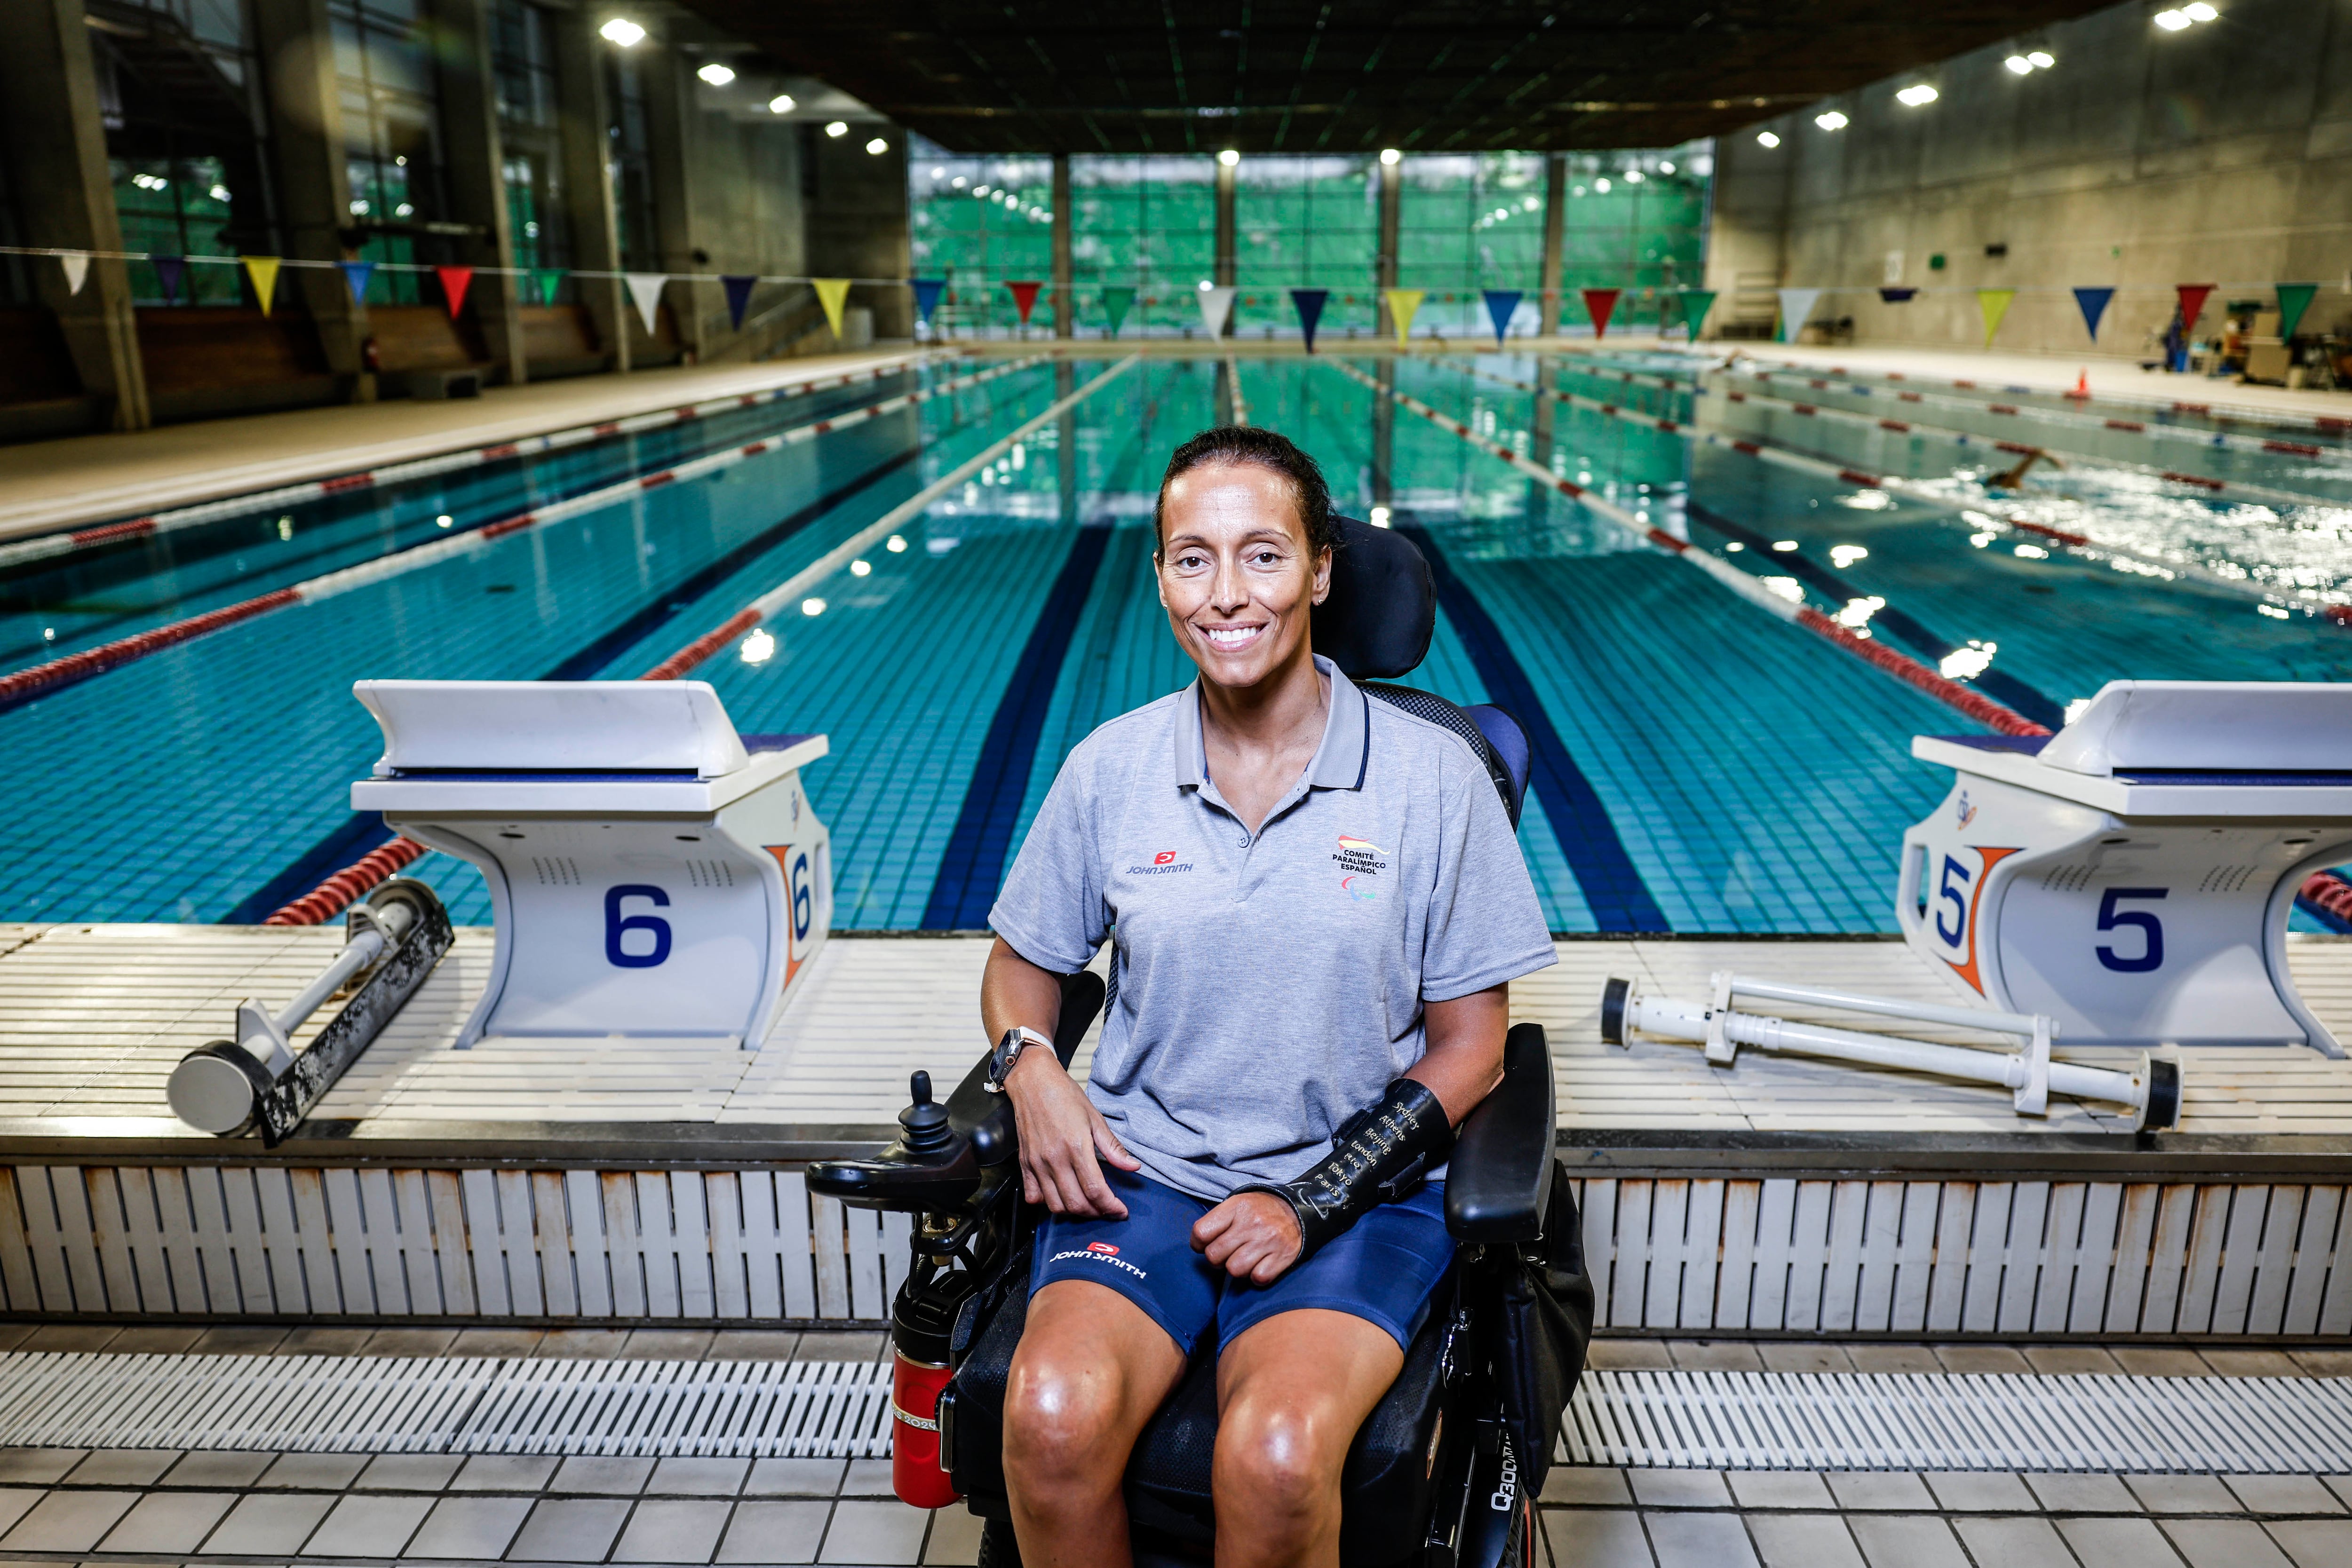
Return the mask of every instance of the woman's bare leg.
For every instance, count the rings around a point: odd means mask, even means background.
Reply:
[[[1402,1368],[1402,1351],[1385,1331],[1363,1318],[1323,1309],[1301,1309],[1269,1317],[1241,1333],[1224,1351],[1219,1362],[1220,1422],[1213,1469],[1217,1568],[1335,1568],[1339,1562],[1341,1471],[1356,1433]]]
[[[1003,1438],[1004,1465],[1016,1534],[1025,1568],[1057,1568],[1083,1564],[1126,1568],[1129,1562],[1129,1525],[1120,1482],[1137,1437],[1182,1376],[1186,1358],[1163,1327],[1119,1292],[1090,1281],[1064,1280],[1046,1284],[1034,1294],[1010,1373]]]

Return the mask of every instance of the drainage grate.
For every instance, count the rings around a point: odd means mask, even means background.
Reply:
[[[1727,1469],[2065,1470],[2141,1472],[2309,1473],[2340,1471],[2352,1449],[2352,1383],[2335,1379],[2074,1375],[1840,1375],[1624,1371],[1591,1371],[1570,1406],[1561,1445],[1570,1463]]]
[[[0,1446],[584,1455],[864,1458],[887,1456],[891,1367],[869,1363],[626,1360],[0,1354]]]

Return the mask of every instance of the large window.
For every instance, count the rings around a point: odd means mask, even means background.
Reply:
[[[126,249],[161,255],[220,256],[279,250],[264,169],[260,73],[243,0],[152,0],[147,4],[115,3],[89,12],[111,184]],[[252,302],[242,267],[199,264],[186,268],[175,298],[181,304],[235,305]],[[140,262],[128,268],[134,300],[163,303],[163,279],[152,264]]]
[[[328,0],[333,35],[353,227],[365,235],[357,255],[380,263],[444,263],[453,259],[445,241],[431,235],[430,225],[446,220],[436,76],[420,0]],[[424,274],[379,270],[370,282],[370,303],[418,303],[427,298]]]
[[[571,237],[563,198],[556,76],[549,14],[528,0],[498,0],[492,14],[492,63],[497,89],[505,191],[515,266],[530,268],[569,267],[572,259]],[[524,291],[527,304],[538,305],[541,298],[535,287]]]
[[[1033,157],[970,157],[945,153],[934,144],[915,137],[909,142],[910,213],[915,275],[946,279],[950,287],[933,315],[935,329],[963,336],[1005,332],[1018,327],[1019,316],[1007,280],[1051,281],[1051,160]],[[1039,328],[1050,327],[1051,301],[1042,290],[1032,320]]]
[[[607,128],[610,154],[607,162],[612,182],[619,250],[625,270],[654,271],[660,264],[660,246],[652,186],[650,116],[642,71],[637,59],[624,50],[604,51],[609,64],[612,123]]]
[[[1321,329],[1339,337],[1352,329],[1369,332],[1375,326],[1376,267],[1379,235],[1379,163],[1374,157],[1244,157],[1236,170],[1235,211],[1237,234],[1235,330],[1243,334],[1296,331],[1298,319],[1289,288],[1328,288]]]

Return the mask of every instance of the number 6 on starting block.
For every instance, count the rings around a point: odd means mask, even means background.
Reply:
[[[353,784],[353,810],[380,811],[399,832],[477,865],[488,882],[498,933],[492,968],[481,999],[456,1043],[462,1049],[485,1037],[735,1040],[755,1049],[828,932],[832,904],[828,834],[808,804],[798,769],[827,754],[824,736],[738,736],[711,686],[697,682],[483,682],[361,681],[353,690],[382,727],[385,748],[372,778]]]

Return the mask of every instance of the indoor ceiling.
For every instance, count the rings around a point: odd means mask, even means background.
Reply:
[[[1058,0],[682,0],[687,8],[793,68],[824,78],[902,124],[957,152],[1366,152],[1391,146],[1412,152],[1665,146],[1727,130],[2096,9],[2105,0],[1994,0],[1895,5],[1884,0],[1631,0],[1580,6],[1349,0],[1137,0],[1084,6]]]

